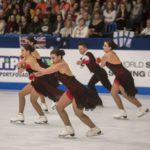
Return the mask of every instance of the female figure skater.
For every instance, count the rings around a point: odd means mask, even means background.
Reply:
[[[145,113],[149,111],[149,109],[144,109],[141,103],[137,100],[135,96],[137,92],[137,91],[134,84],[134,80],[131,74],[122,64],[122,63],[117,55],[114,51],[115,48],[117,48],[116,44],[112,41],[110,42],[104,42],[103,48],[105,53],[101,60],[101,66],[104,67],[105,65],[114,73],[115,77],[116,77],[112,86],[111,93],[117,105],[120,110],[118,114],[114,115],[114,118],[118,119],[123,118],[127,118],[127,114],[124,108],[123,104],[119,95],[118,94],[119,90],[124,98],[125,98],[137,107],[139,111],[138,116],[139,117],[143,116]]]
[[[16,118],[12,118],[11,121],[12,122],[24,122],[24,115],[23,115],[25,104],[25,95],[31,94],[30,95],[30,99],[33,106],[39,115],[40,117],[34,122],[39,124],[43,123],[47,123],[48,121],[42,110],[40,106],[37,102],[37,99],[42,95],[43,97],[43,95],[55,101],[57,101],[59,98],[63,93],[64,92],[57,89],[58,83],[58,81],[54,74],[48,75],[46,75],[42,77],[35,78],[33,74],[34,70],[30,68],[30,65],[30,64],[37,63],[42,67],[46,68],[49,67],[40,60],[42,59],[38,59],[34,57],[33,58],[32,52],[34,52],[34,48],[30,45],[28,44],[26,44],[22,46],[21,50],[24,61],[20,64],[18,66],[21,71],[25,69],[26,69],[29,74],[29,78],[33,81],[25,87],[19,94],[19,112]],[[23,65],[21,68],[20,65]],[[29,65],[27,65],[28,63]]]
[[[26,44],[29,44],[34,47],[34,52],[32,52],[32,54],[35,58],[40,59],[41,59],[41,58],[38,52],[35,48],[35,45],[37,42],[34,38],[33,36],[28,36],[25,40]],[[48,111],[48,107],[46,103],[45,98],[43,95],[40,95],[41,105],[43,111],[47,112]],[[26,89],[25,87],[24,89],[23,88],[21,92],[20,90],[20,94],[25,94],[24,90],[25,88]],[[30,82],[29,84],[31,85]]]
[[[26,93],[26,89],[32,88],[31,82],[29,83],[19,92],[19,99],[21,98],[20,97],[24,97],[23,99],[20,100],[22,101],[18,101],[21,102],[19,104],[24,107],[24,102],[23,101],[21,100],[26,99],[25,98],[25,96],[29,94],[30,93]],[[18,72],[21,74],[25,69],[26,68],[21,68],[21,67],[24,63],[24,58],[21,56],[20,56],[18,64],[16,65],[17,67],[18,69],[19,67]],[[42,95],[40,95],[41,105],[43,111],[47,112],[48,111],[48,107],[45,101],[45,97]],[[39,54],[35,49],[31,54],[32,56],[36,58],[36,59],[40,61],[41,59],[40,55]],[[58,84],[57,80],[53,80],[57,82],[57,84]]]
[[[83,109],[94,109],[98,103],[99,100],[95,95],[92,90],[91,90],[87,88],[78,81],[73,75],[67,63],[63,58],[63,57],[65,54],[66,53],[62,50],[55,49],[51,51],[51,59],[53,63],[54,64],[50,67],[46,69],[40,67],[39,65],[35,64],[34,65],[35,69],[39,71],[36,75],[37,76],[46,74],[50,74],[56,72],[57,74],[58,79],[66,86],[68,90],[63,94],[59,100],[57,105],[56,108],[65,126],[65,128],[61,133],[60,131],[59,136],[67,136],[69,135],[74,136],[74,130],[72,126],[67,113],[65,110],[65,109],[68,105],[72,103],[73,109],[75,113],[83,123],[87,125],[90,129],[87,133],[87,136],[95,136],[100,134],[102,132],[101,131],[91,120],[85,113],[84,115]]]
[[[82,66],[86,65],[90,71],[90,72],[94,73],[93,74],[89,82],[88,83],[88,87],[94,91],[95,93],[99,98],[99,105],[103,106],[103,102],[102,101],[98,95],[95,85],[97,83],[100,81],[104,87],[110,91],[111,89],[111,84],[108,78],[107,72],[101,67],[98,65],[94,56],[91,52],[88,51],[87,46],[85,43],[79,43],[78,48],[81,55],[83,55],[80,60],[77,61],[78,66],[79,65],[83,65]]]

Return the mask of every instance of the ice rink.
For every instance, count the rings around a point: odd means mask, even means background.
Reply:
[[[75,130],[76,136],[72,138],[58,138],[58,132],[63,129],[63,125],[56,111],[50,109],[51,100],[46,99],[49,107],[49,112],[45,114],[48,117],[49,123],[45,125],[40,125],[34,124],[34,120],[37,115],[35,111],[32,107],[28,96],[26,97],[25,120],[25,124],[16,124],[10,123],[10,118],[16,116],[18,109],[18,91],[0,91],[0,150],[150,150],[150,112],[141,118],[137,118],[137,108],[127,101],[123,100],[128,115],[128,119],[124,120],[119,120],[113,119],[113,114],[117,112],[117,108],[112,98],[109,94],[100,94],[104,104],[104,108],[98,107],[95,110],[86,112],[93,120],[96,124],[102,130],[103,134],[99,136],[91,137],[90,138],[86,137],[86,133],[89,129],[75,116],[70,105],[67,109],[69,113],[70,119]],[[137,95],[137,97],[146,107],[150,108],[150,96],[145,96]]]

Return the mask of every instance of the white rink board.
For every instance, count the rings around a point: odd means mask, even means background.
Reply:
[[[136,86],[141,87],[149,87],[150,85],[150,51],[145,51],[141,50],[141,51],[137,50],[139,51],[132,50],[134,51],[117,50],[116,52],[122,61],[124,65],[132,74],[134,78]],[[18,58],[20,54],[20,49],[12,49],[0,48],[0,82],[13,82],[20,83],[29,82],[27,73],[24,73],[24,75],[20,77],[20,75],[18,78],[17,69],[15,69],[15,66],[18,60]],[[76,66],[76,61],[80,59],[81,55],[79,54],[78,50],[65,50],[66,54],[64,58],[69,64],[70,67],[73,73],[79,81],[80,81],[86,85],[92,75],[86,67],[81,67],[77,65]],[[46,49],[42,50],[43,49],[38,49],[39,52],[42,57],[49,57],[50,51],[50,49]],[[101,56],[100,57],[104,54],[102,50],[91,50],[91,52],[97,57]],[[113,77],[111,73],[105,66],[105,68],[108,73],[111,82],[113,82],[114,76]]]

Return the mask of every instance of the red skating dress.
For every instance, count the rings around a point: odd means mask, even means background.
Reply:
[[[137,92],[137,89],[135,87],[134,80],[130,72],[121,64],[112,64],[108,62],[106,62],[106,65],[114,74],[116,76],[115,81],[116,82],[122,86],[125,90],[125,92],[126,92],[128,96],[132,96],[134,97]]]
[[[69,76],[65,74],[63,74],[59,72],[57,72],[57,74],[58,80],[62,82],[66,87],[69,91],[72,97],[73,96],[75,99],[76,103],[78,107],[79,108],[81,109],[85,108],[86,110],[91,109],[93,109],[98,105],[99,101],[99,100],[93,91],[87,88],[81,83],[73,76]]]
[[[53,100],[54,101],[58,101],[61,96],[64,92],[64,91],[57,89],[57,88],[59,84],[57,77],[56,78],[55,73],[51,74],[45,75],[38,77],[33,77],[32,81],[31,82],[32,85],[36,91],[40,94]],[[29,74],[29,79],[32,76],[33,72],[37,72],[36,71],[31,69],[29,65],[27,68],[26,66],[26,69]],[[42,67],[45,68],[46,68],[49,66],[44,63],[43,63],[41,59],[37,59],[38,64]]]

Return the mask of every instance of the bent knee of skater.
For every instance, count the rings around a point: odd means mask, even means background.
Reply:
[[[111,90],[110,92],[113,97],[117,96],[118,94],[118,92]]]
[[[75,111],[76,112],[74,112],[77,117],[81,118],[85,116],[85,114],[84,113]]]
[[[56,107],[57,112],[61,112],[65,110],[64,109],[61,105],[57,104]]]
[[[30,98],[30,102],[33,104],[36,104],[37,102],[38,101],[33,98]]]
[[[25,97],[25,96],[24,92],[21,91],[18,93],[19,97]]]

